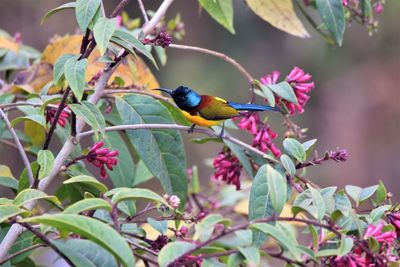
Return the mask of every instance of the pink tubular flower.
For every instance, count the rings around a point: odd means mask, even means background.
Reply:
[[[304,108],[309,98],[308,94],[314,87],[314,82],[311,81],[312,76],[304,71],[298,67],[294,67],[287,77],[286,76],[286,81],[291,85],[293,89],[297,99],[297,104],[290,102],[279,97],[280,96],[275,96],[275,100],[278,106],[285,107],[289,111],[290,115],[294,115],[296,112],[300,114],[304,112]],[[274,84],[278,81],[280,74],[277,70],[271,73],[273,74],[268,74],[260,79],[261,83],[266,85],[270,84]]]
[[[256,135],[258,131],[258,126],[261,122],[258,113],[252,112],[247,112],[245,116],[242,118],[238,124],[238,127],[241,129],[246,130],[251,133],[251,134]]]
[[[386,243],[391,244],[397,237],[396,232],[392,231],[382,232],[382,230],[385,225],[383,221],[380,221],[376,226],[372,224],[369,225],[364,235],[364,239],[369,239],[367,238],[371,237],[375,238],[379,243]]]
[[[335,151],[330,151],[329,154],[330,159],[332,159],[337,162],[343,162],[347,160],[348,156],[347,150],[345,149],[338,149]]]
[[[266,152],[270,150],[275,157],[279,157],[281,154],[281,152],[272,142],[273,139],[277,138],[278,135],[274,132],[271,129],[268,125],[264,125],[258,132],[253,140],[252,145],[252,146],[260,149],[261,151]]]
[[[380,14],[382,13],[384,8],[383,9],[383,5],[381,1],[379,1],[374,5],[374,9],[375,13]]]
[[[118,162],[118,161],[115,157],[119,155],[119,153],[117,150],[113,151],[111,151],[107,148],[103,148],[104,144],[104,142],[103,141],[99,141],[92,146],[87,156],[86,155],[86,160],[91,163],[96,167],[100,168],[100,173],[102,178],[108,177],[105,168],[106,166],[109,170],[113,170],[113,166],[115,166]]]
[[[391,213],[387,215],[388,222],[393,225],[396,229],[396,231],[400,236],[400,213]]]
[[[348,0],[342,0],[342,5],[344,6],[348,6]]]
[[[121,27],[122,25],[122,17],[123,16],[120,15],[116,16],[116,23],[118,27]]]
[[[240,190],[241,186],[240,180],[240,176],[242,168],[242,166],[236,156],[231,155],[230,150],[226,151],[228,152],[222,151],[214,158],[213,165],[215,169],[215,173],[213,174],[212,178],[217,179],[224,181],[228,184],[232,184],[235,185],[237,190]]]
[[[69,118],[69,111],[68,113],[69,108],[67,107],[62,110],[59,117],[57,121],[57,124],[64,128]],[[50,107],[52,108],[48,108],[46,112],[46,122],[52,124],[53,124],[54,120],[57,110],[57,108],[56,108]]]

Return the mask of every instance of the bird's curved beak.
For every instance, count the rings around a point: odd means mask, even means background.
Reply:
[[[170,95],[174,94],[173,93],[173,90],[165,88],[157,88],[152,90],[156,90],[164,92]]]

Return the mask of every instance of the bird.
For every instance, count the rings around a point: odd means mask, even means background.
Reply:
[[[281,112],[280,108],[265,105],[245,104],[228,101],[218,97],[209,95],[201,95],[187,86],[179,86],[174,90],[166,88],[159,88],[153,89],[164,92],[171,96],[177,106],[181,111],[186,119],[192,123],[189,132],[193,132],[196,125],[208,127],[223,124],[220,136],[223,136],[224,127],[223,123],[225,120],[240,116],[242,111],[249,111],[253,112],[260,111],[272,111]]]

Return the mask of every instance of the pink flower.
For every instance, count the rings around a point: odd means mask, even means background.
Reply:
[[[374,5],[374,9],[375,13],[380,14],[382,13],[384,8],[383,9],[383,5],[381,1],[379,1]]]
[[[308,94],[314,87],[314,82],[311,81],[312,76],[301,69],[295,66],[286,78],[286,81],[291,85],[293,89],[297,99],[297,104],[290,102],[279,97],[275,95],[275,100],[278,106],[282,107],[284,106],[289,111],[290,115],[294,115],[296,112],[300,114],[304,112],[304,108],[309,98]],[[263,77],[260,80],[262,84],[274,84],[278,81],[280,74],[278,71],[274,71],[274,72]]]
[[[68,106],[61,111],[61,112],[59,117],[57,121],[57,124],[64,128],[66,124],[68,121],[70,115]],[[48,108],[46,112],[46,122],[52,124],[53,124],[54,119],[57,111],[57,108],[56,108],[50,107],[52,108]]]
[[[224,181],[228,184],[232,184],[235,185],[237,190],[240,190],[241,186],[240,181],[240,177],[242,166],[237,158],[231,154],[230,150],[226,151],[222,151],[214,158],[213,165],[215,169],[215,173],[213,174],[212,178],[217,179]]]
[[[108,177],[105,168],[106,166],[109,170],[113,170],[113,166],[115,166],[118,162],[118,161],[115,157],[119,155],[119,153],[117,150],[113,151],[111,151],[107,148],[103,148],[104,144],[104,142],[103,141],[99,141],[92,146],[89,152],[86,157],[86,160],[91,163],[96,167],[100,168],[100,173],[102,178]]]
[[[344,6],[348,6],[348,0],[342,0],[342,5]]]
[[[116,16],[116,22],[118,27],[121,27],[122,25],[122,17],[123,16],[120,15]]]
[[[178,208],[181,201],[179,197],[175,195],[173,195],[169,196],[168,194],[164,194],[163,198],[167,201],[169,205],[175,209],[177,209]]]
[[[254,112],[247,112],[245,116],[242,118],[238,124],[238,127],[241,129],[249,131],[251,134],[256,135],[258,131],[258,126],[261,122],[258,113]]]
[[[273,139],[277,138],[278,135],[274,132],[272,130],[269,126],[265,124],[257,133],[255,137],[252,142],[252,146],[257,148],[266,153],[269,149],[275,157],[279,157],[281,154],[281,152],[272,142]]]
[[[371,237],[375,238],[379,243],[389,243],[387,244],[393,243],[393,242],[397,237],[396,232],[392,231],[390,231],[382,232],[382,230],[385,225],[383,221],[380,221],[376,226],[372,224],[369,225],[364,235],[364,239],[369,239],[367,238]]]
[[[400,213],[391,213],[387,215],[388,221],[391,224],[395,227],[398,234],[400,234]]]

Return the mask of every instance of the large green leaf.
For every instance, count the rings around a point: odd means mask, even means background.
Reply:
[[[294,176],[296,173],[296,169],[295,165],[292,160],[288,155],[284,154],[282,154],[280,158],[280,160],[284,168],[288,173],[289,175]]]
[[[72,90],[76,98],[80,101],[83,95],[83,94],[85,87],[86,82],[85,81],[85,77],[87,65],[88,64],[87,59],[83,59],[78,61],[74,56],[73,58],[69,58],[65,63],[64,68],[64,72],[65,78],[68,84]]]
[[[232,0],[199,0],[200,5],[210,14],[210,16],[223,26],[230,32],[234,35],[235,31],[233,25],[233,18],[234,12],[233,7]]]
[[[165,205],[169,206],[165,199],[154,192],[150,190],[146,189],[138,188],[117,188],[115,193],[112,198],[112,202],[114,203],[118,203],[125,200],[130,199],[144,199],[156,202],[157,203],[161,203]]]
[[[101,54],[104,54],[109,44],[111,38],[116,28],[117,24],[116,18],[110,19],[102,17],[100,17],[96,23],[93,30],[94,37],[99,48]]]
[[[107,250],[95,243],[89,240],[81,239],[69,239],[64,241],[60,240],[52,240],[52,243],[62,252],[78,267],[117,267],[118,265],[113,255],[108,252]]]
[[[54,65],[53,74],[53,82],[56,84],[58,84],[64,75],[64,68],[65,64],[69,59],[73,58],[77,59],[78,58],[76,55],[70,54],[64,54],[58,58]]]
[[[271,84],[265,85],[270,89],[278,96],[290,102],[297,104],[297,98],[292,87],[288,82],[284,81],[281,82],[277,84]]]
[[[137,172],[138,170],[132,158],[132,156],[127,145],[120,134],[117,132],[108,132],[106,138],[101,138],[104,142],[106,147],[119,152],[118,159],[119,159],[118,164],[113,167],[113,170],[106,169],[108,175],[112,181],[115,187],[134,187],[137,176]]]
[[[158,262],[160,266],[161,267],[166,267],[175,260],[179,257],[181,256],[195,247],[195,244],[181,241],[175,241],[177,242],[172,242],[163,247],[158,256]]]
[[[282,173],[280,173],[269,165],[267,165],[267,169],[266,170],[267,174],[267,178],[268,190],[270,193],[271,202],[276,214],[280,214],[285,204],[287,196],[287,185],[285,177],[280,174]]]
[[[61,206],[61,202],[59,201],[57,197],[48,195],[42,191],[28,188],[23,190],[19,193],[18,194],[13,201],[13,204],[20,206],[23,206],[27,203],[35,200],[44,199],[50,202],[51,202],[57,206]]]
[[[92,177],[85,175],[80,175],[71,178],[63,182],[64,184],[81,183],[88,185],[93,187],[99,191],[104,193],[105,192],[108,190],[107,187],[96,179]]]
[[[82,101],[82,103],[80,104],[70,104],[69,106],[74,113],[79,117],[83,119],[84,121],[90,125],[95,132],[96,137],[98,137],[98,132],[100,132],[104,133],[104,130],[106,126],[105,120],[101,112],[95,105],[90,102],[86,101]]]
[[[301,143],[295,139],[290,138],[286,138],[283,143],[283,146],[285,150],[288,154],[292,156],[300,162],[302,162],[306,160],[306,154],[304,149]]]
[[[54,156],[50,150],[40,150],[38,154],[38,156],[37,161],[40,167],[39,174],[38,178],[40,179],[38,180],[45,178],[50,172],[53,167],[54,163]]]
[[[310,191],[313,203],[317,210],[316,217],[318,220],[322,220],[324,216],[326,209],[324,199],[321,194],[317,189],[310,187],[309,189]]]
[[[193,239],[196,240],[203,242],[209,239],[211,236],[214,230],[215,225],[218,224],[223,224],[227,227],[231,222],[229,219],[223,218],[223,216],[219,214],[209,214],[208,216],[203,219],[200,223],[196,224],[195,228],[196,230]]]
[[[18,189],[18,180],[12,177],[2,176],[0,176],[0,186],[3,186],[8,187],[14,189]]]
[[[166,193],[177,195],[181,200],[181,207],[184,206],[188,184],[187,180],[185,155],[182,138],[180,134],[177,130],[165,129],[156,129],[152,130],[144,129],[128,130],[126,131],[139,156],[148,168],[160,181]],[[122,98],[117,98],[117,108],[122,120],[124,124],[145,124],[154,123],[173,124],[174,122],[171,116],[165,107],[156,100],[148,96],[131,94],[133,95],[127,95]]]
[[[41,21],[41,25],[42,24],[50,17],[54,14],[60,11],[67,9],[74,9],[76,6],[76,2],[70,2],[62,5],[47,12],[44,16]]]
[[[11,217],[15,216],[23,212],[25,212],[16,205],[9,204],[5,204],[0,206],[0,223],[4,222],[5,221]]]
[[[95,219],[81,215],[69,214],[56,214],[52,215],[44,215],[35,217],[31,217],[23,220],[24,222],[33,223],[39,223],[52,226],[64,231],[70,231],[78,234],[94,242],[107,250],[125,266],[128,267],[134,266],[135,261],[130,248],[123,237],[110,226]]]
[[[30,121],[39,125],[43,128],[47,127],[46,126],[46,124],[44,116],[39,114],[34,114],[26,116],[22,117],[19,117],[11,121],[11,127],[16,127],[14,126],[21,122]]]
[[[345,18],[344,11],[342,3],[342,0],[316,0],[317,8],[319,12],[326,27],[339,46],[341,46],[343,41],[343,37],[345,30]]]
[[[110,212],[112,208],[110,203],[103,199],[99,198],[87,198],[74,203],[66,208],[63,212],[64,214],[71,213],[75,213],[77,214],[87,210],[104,209]]]
[[[260,252],[259,248],[255,247],[239,247],[239,250],[241,254],[245,257],[247,262],[247,266],[259,266],[260,264]]]
[[[128,49],[128,51],[133,49],[131,48],[135,49],[151,60],[153,64],[157,67],[157,65],[153,56],[143,44],[142,42],[137,39],[134,35],[127,31],[119,29],[116,29],[113,35],[114,38],[111,38],[111,42],[112,40],[114,43],[117,38],[123,42],[121,43],[116,42],[118,44],[123,46],[123,47]],[[122,45],[124,43],[128,45],[128,47],[125,47],[125,45]]]
[[[258,171],[255,177],[251,188],[249,202],[249,212],[248,216],[250,221],[263,218],[273,216],[274,212],[270,196],[269,188],[267,182],[267,165],[263,165]],[[253,241],[256,246],[261,246],[266,239],[266,235],[259,231],[253,231]]]
[[[75,13],[78,24],[81,29],[83,33],[85,33],[90,23],[94,18],[101,4],[101,0],[77,0],[76,3]]]

